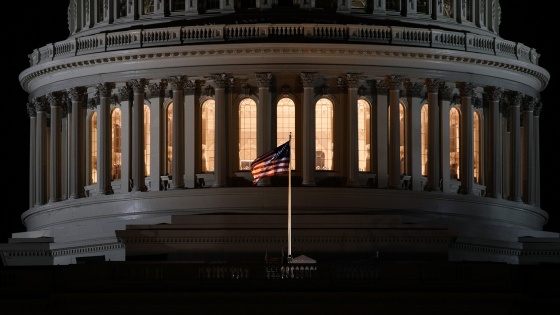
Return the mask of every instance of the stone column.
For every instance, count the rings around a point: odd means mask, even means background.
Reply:
[[[132,86],[134,95],[132,110],[132,181],[132,191],[146,191],[145,178],[145,169],[144,146],[145,142],[144,137],[144,102],[145,98],[144,94],[147,83],[147,80],[143,79],[135,79],[130,82]]]
[[[47,95],[48,102],[50,103],[50,158],[50,197],[49,202],[56,202],[61,200],[61,122],[61,111],[62,93],[58,92],[52,92]]]
[[[427,164],[427,182],[425,190],[430,191],[440,191],[440,172],[441,166],[439,156],[440,158],[440,130],[439,119],[440,115],[439,106],[439,95],[438,97],[440,82],[437,80],[427,79],[426,81],[428,105],[428,141]]]
[[[215,167],[214,174],[215,180],[212,187],[227,187],[227,128],[227,114],[225,94],[225,90],[228,83],[228,78],[226,74],[222,73],[220,74],[214,74],[211,76],[214,82],[215,96]]]
[[[36,177],[35,185],[36,183],[36,196],[35,194],[36,205],[44,205],[47,201],[47,193],[48,181],[47,177],[48,173],[47,142],[47,133],[48,129],[47,122],[47,113],[48,105],[46,99],[42,98],[35,98],[35,106],[37,115],[36,142],[35,144],[36,148],[35,171]]]
[[[37,114],[35,106],[34,100],[27,103],[27,111],[29,115],[30,119],[30,127],[29,132],[30,136],[29,147],[29,203],[28,205],[30,209],[35,206],[36,190],[36,161],[37,157],[36,148],[37,124]]]
[[[500,107],[500,100],[503,93],[503,89],[491,86],[485,88],[485,94],[488,101],[489,109],[489,117],[487,117],[491,122],[485,125],[489,127],[487,131],[487,155],[486,163],[489,167],[486,168],[488,171],[486,186],[487,196],[498,199],[502,199],[502,166],[503,162],[502,157],[502,136]]]
[[[517,202],[522,202],[521,193],[522,195],[521,178],[521,173],[522,169],[521,160],[521,146],[520,123],[520,109],[523,96],[521,93],[515,92],[510,92],[509,99],[510,97],[510,106],[509,110],[510,118],[510,157],[511,155],[510,164],[510,199]]]
[[[523,119],[523,129],[524,133],[523,136],[524,150],[523,155],[525,156],[523,166],[525,176],[523,180],[523,195],[526,203],[535,206],[535,199],[536,192],[534,183],[535,173],[536,175],[535,162],[535,153],[534,122],[533,118],[536,101],[533,97],[527,96],[522,99]]]
[[[376,148],[374,158],[377,175],[377,188],[388,188],[388,156],[387,152],[389,148],[388,139],[388,100],[387,96],[388,88],[386,80],[381,80],[376,82],[376,94],[377,98],[376,115]]]
[[[118,93],[122,117],[121,140],[121,186],[120,193],[129,193],[132,189],[132,172],[131,141],[133,137],[131,136],[132,104],[132,97],[134,96],[130,82],[127,82],[126,84],[118,88]]]
[[[473,112],[472,98],[474,93],[475,85],[465,82],[457,82],[456,86],[459,90],[461,98],[461,115],[460,138],[461,155],[460,169],[461,194],[474,195],[474,157]]]
[[[424,89],[424,85],[407,79],[403,84],[405,88],[409,105],[408,111],[409,117],[406,127],[407,132],[406,133],[408,139],[406,146],[408,154],[407,165],[407,175],[411,175],[410,182],[406,188],[416,191],[422,190],[422,180],[421,157],[422,151],[421,132],[417,132],[421,129],[421,114],[425,99],[423,91]]]
[[[540,159],[540,134],[539,130],[540,120],[540,112],[541,114],[543,104],[540,101],[535,107],[533,114],[534,114],[534,140],[535,144],[534,148],[535,158],[534,156],[535,170],[534,182],[535,196],[535,204],[538,208],[541,206],[540,193],[541,174]]]
[[[70,198],[75,199],[84,197],[85,169],[85,120],[84,111],[86,104],[87,94],[87,89],[84,87],[74,87],[67,91],[72,103],[71,109],[69,108],[71,116],[70,145]]]
[[[272,82],[272,73],[268,72],[261,73],[255,73],[256,81],[258,86],[259,100],[257,104],[257,157],[273,149],[271,140],[272,134],[272,115],[270,90],[270,86]],[[271,186],[270,177],[264,177],[258,181],[257,186]]]
[[[360,187],[359,178],[358,135],[358,87],[361,74],[355,73],[347,73],[346,76],[347,89],[348,93],[347,114],[348,121],[347,126],[347,178],[346,187]]]
[[[169,78],[169,80],[173,94],[173,110],[172,114],[173,118],[172,133],[172,180],[171,189],[180,189],[184,188],[184,154],[185,150],[184,145],[184,91],[186,80],[186,76],[177,76]]]
[[[389,98],[390,122],[390,126],[389,135],[390,139],[389,152],[389,187],[400,189],[401,187],[401,164],[400,141],[400,131],[401,127],[400,116],[400,89],[402,82],[400,78],[393,76],[389,76],[384,80],[387,82]]]
[[[185,128],[184,137],[184,145],[185,155],[184,162],[185,182],[184,184],[186,188],[196,188],[196,151],[197,153],[196,144],[196,127],[199,116],[197,116],[195,97],[196,87],[196,82],[193,80],[186,80],[184,98],[184,124]]]
[[[168,84],[168,80],[164,79],[148,84],[150,103],[151,101],[150,112],[150,182],[151,180],[150,189],[152,191],[158,191],[163,190],[163,183],[160,176],[163,174],[166,152],[167,152],[164,148],[164,128],[166,120],[164,105],[166,95],[166,91]]]
[[[69,109],[71,105],[67,93],[62,92],[61,119],[61,199],[64,200],[68,199],[69,193],[69,131],[68,129],[70,124]]]
[[[97,147],[98,178],[97,182],[99,195],[103,195],[112,194],[113,192],[111,185],[111,177],[112,171],[111,167],[112,147],[112,132],[111,123],[110,102],[111,92],[115,87],[115,83],[103,83],[97,85],[96,89],[100,99],[99,105],[97,107],[97,127],[98,131],[97,138],[98,149]]]
[[[303,155],[302,166],[303,166],[302,173],[303,177],[302,186],[316,186],[315,178],[316,156],[316,147],[315,145],[316,137],[315,118],[316,120],[314,97],[314,82],[317,77],[317,73],[313,72],[301,72],[300,77],[304,89],[303,96],[303,114],[302,151]]]
[[[450,167],[450,111],[452,96],[452,89],[446,85],[444,81],[439,84],[439,97],[438,102],[440,109],[440,116],[439,118],[441,130],[440,138],[441,148],[440,152],[441,172],[441,179],[442,177],[441,188],[442,192],[447,193],[451,193],[451,188],[450,184],[451,180],[450,175],[451,174]]]

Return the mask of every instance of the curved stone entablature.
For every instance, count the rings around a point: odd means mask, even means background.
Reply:
[[[30,60],[32,66],[20,74],[20,81],[24,89],[33,96],[37,96],[37,89],[45,89],[44,94],[55,89],[44,86],[55,80],[63,80],[67,71],[74,81],[76,72],[91,66],[110,65],[106,73],[128,71],[123,65],[129,65],[129,70],[148,69],[152,67],[161,70],[166,62],[174,67],[207,66],[220,63],[223,56],[243,58],[241,64],[264,62],[268,64],[283,63],[302,64],[302,57],[325,57],[324,62],[328,64],[330,55],[337,58],[335,64],[340,64],[342,57],[347,57],[347,65],[366,66],[399,65],[403,67],[417,68],[419,64],[426,62],[426,67],[433,68],[439,64],[446,71],[452,70],[477,73],[476,66],[480,67],[481,72],[488,72],[487,66],[502,72],[502,78],[509,80],[532,79],[523,83],[539,93],[547,86],[550,75],[546,70],[538,66],[538,53],[524,45],[499,39],[469,34],[421,29],[408,29],[396,27],[371,27],[359,25],[335,26],[301,25],[253,25],[251,31],[247,31],[246,26],[216,25],[188,28],[136,30],[117,33],[103,34],[57,42],[34,51]],[[312,45],[297,42],[281,43],[280,37],[294,38],[290,34],[272,35],[280,33],[280,28],[302,34],[302,38],[321,39]],[[342,43],[333,40],[337,33],[332,31],[336,27],[340,33],[353,35],[343,36]],[[49,83],[38,83],[46,77]],[[425,36],[404,36],[421,33]],[[253,39],[258,43],[243,43]],[[535,92],[523,92],[535,96]],[[213,57],[215,62],[209,61]]]

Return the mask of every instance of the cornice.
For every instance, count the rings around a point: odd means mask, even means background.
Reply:
[[[437,67],[451,71],[463,71],[478,72],[482,75],[495,76],[501,70],[503,79],[528,77],[529,83],[524,83],[539,92],[547,86],[550,76],[546,70],[530,63],[503,57],[473,53],[421,47],[348,44],[318,44],[311,47],[296,43],[280,44],[275,42],[258,46],[251,44],[226,44],[191,46],[172,46],[152,48],[142,48],[116,52],[104,52],[61,59],[39,64],[28,69],[21,73],[20,80],[22,87],[30,93],[58,80],[64,81],[81,77],[94,76],[98,67],[103,67],[104,73],[117,75],[123,72],[141,69],[148,72],[153,71],[155,77],[161,69],[177,68],[178,73],[212,65],[223,65],[225,58],[230,58],[230,65],[245,63],[256,65],[268,64],[272,70],[276,64],[291,63],[295,65],[305,63],[311,67],[316,64],[321,65],[362,65],[382,67],[398,66],[402,68],[408,67],[427,70]],[[180,70],[181,67],[188,67],[189,70]],[[91,82],[92,86],[100,82]]]

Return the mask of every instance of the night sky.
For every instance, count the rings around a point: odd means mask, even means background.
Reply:
[[[3,122],[0,126],[4,135],[6,152],[2,155],[7,171],[3,178],[4,205],[0,211],[0,242],[5,243],[12,233],[26,231],[20,220],[21,214],[28,209],[29,147],[29,118],[26,108],[28,94],[19,85],[19,74],[29,67],[28,55],[35,49],[54,42],[65,40],[69,34],[67,23],[67,11],[68,1],[34,1],[32,5],[27,1],[15,1],[6,10],[6,14],[14,14],[13,18],[2,20],[4,62],[3,69],[7,71],[2,78],[6,85],[4,108],[10,109],[5,112]],[[557,160],[557,149],[551,146],[558,144],[559,135],[553,119],[558,113],[558,106],[554,104],[553,93],[558,87],[557,80],[558,66],[553,63],[555,56],[555,29],[553,25],[556,10],[552,7],[552,2],[539,1],[540,5],[534,5],[535,1],[510,0],[502,1],[502,20],[500,28],[500,36],[507,40],[520,42],[536,50],[541,55],[539,65],[551,72],[551,80],[547,88],[541,94],[543,108],[540,118],[541,150],[541,208],[547,211],[550,217],[549,223],[543,228],[548,231],[560,232],[560,210],[554,206],[554,194],[558,191],[556,187],[560,179],[554,176],[553,160]]]

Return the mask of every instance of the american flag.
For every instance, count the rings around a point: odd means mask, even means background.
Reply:
[[[279,174],[285,174],[289,172],[290,162],[290,141],[289,141],[256,158],[251,164],[251,171],[254,179],[252,184],[256,184],[260,179],[260,178],[272,176]]]

